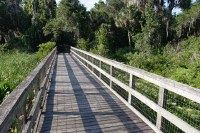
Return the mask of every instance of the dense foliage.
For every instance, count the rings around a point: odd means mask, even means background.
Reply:
[[[139,52],[135,52],[134,49],[122,48],[118,50],[115,52],[115,56],[114,58],[125,63],[135,67],[147,70],[147,71],[155,73],[178,81],[195,87],[200,88],[200,81],[199,83],[200,77],[200,59],[199,61],[200,55],[200,37],[190,36],[187,40],[183,41],[179,44],[179,49],[177,52],[172,46],[168,45],[167,46],[162,49],[164,49],[162,54],[150,54]]]
[[[88,38],[90,37],[89,16],[87,12],[86,13],[86,8],[82,5],[80,4],[78,0],[62,0],[59,5],[57,9],[56,16],[56,18],[47,23],[47,24],[44,28],[44,33],[49,36],[60,45],[68,43],[68,44],[73,45],[78,38]]]
[[[36,51],[37,49],[38,44],[45,42],[48,38],[44,37],[42,28],[46,25],[47,21],[55,17],[56,5],[56,4],[55,0],[5,0],[1,0],[0,3],[0,45],[5,45],[7,50],[8,49],[13,49],[13,48],[22,50]]]
[[[198,80],[199,78],[199,48],[200,42],[199,38],[200,18],[200,3],[196,2],[192,4],[190,0],[186,1],[178,0],[180,1],[146,1],[137,5],[125,3],[121,0],[108,0],[107,4],[100,0],[89,13],[91,20],[90,20],[94,34],[93,38],[81,38],[82,42],[80,46],[80,39],[78,42],[79,47],[84,49],[113,59],[118,60],[133,66],[138,67],[157,74],[177,80],[177,81],[185,83],[198,88],[200,87]],[[183,12],[177,15],[173,15],[172,10],[176,7],[182,8]]]
[[[9,94],[30,72],[39,62],[43,58],[47,55],[53,44],[44,45],[48,47],[43,47],[43,45],[40,45],[40,49],[37,54],[33,53],[39,49],[38,44],[49,41],[48,37],[45,37],[43,33],[43,28],[49,20],[55,18],[56,12],[56,4],[55,0],[1,0],[0,3],[0,104],[5,96]]]

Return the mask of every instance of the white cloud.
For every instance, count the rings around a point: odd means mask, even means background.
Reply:
[[[99,0],[80,0],[80,2],[88,9],[86,10],[90,10],[93,6],[94,8],[94,5],[96,2],[97,4]]]
[[[90,10],[93,6],[94,8],[94,5],[96,2],[97,4],[99,0],[79,0],[81,4],[82,3],[87,9],[88,10]],[[57,4],[58,3],[62,0],[56,0]],[[104,2],[106,1],[104,0],[103,0]]]
[[[56,0],[57,5],[61,0]]]

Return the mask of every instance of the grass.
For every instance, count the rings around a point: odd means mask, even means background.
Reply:
[[[27,75],[34,69],[39,62],[39,60],[36,54],[31,54],[23,52],[13,51],[9,52],[1,52],[0,55],[0,103],[2,102],[5,96],[6,95],[10,93]]]
[[[24,78],[28,76],[30,72],[34,69],[39,62],[46,57],[55,46],[56,45],[55,42],[48,42],[39,45],[39,49],[37,53],[32,54],[24,52],[20,52],[16,50],[15,50],[8,52],[3,52],[3,47],[0,47],[0,103],[2,103],[2,102],[9,93],[13,91],[13,90]]]

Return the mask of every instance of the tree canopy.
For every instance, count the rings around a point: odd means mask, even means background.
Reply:
[[[109,48],[111,53],[118,48],[122,48],[128,46],[136,50],[156,53],[162,52],[164,47],[169,43],[178,47],[178,42],[185,39],[191,35],[199,36],[199,1],[192,4],[190,0],[141,0],[143,1],[137,0],[132,1],[130,0],[107,0],[106,2],[100,1],[89,11],[77,0],[62,0],[57,7],[55,0],[2,0],[0,3],[0,25],[1,44],[5,44],[10,47],[24,47],[29,49],[32,51],[36,50],[39,43],[45,42],[51,40],[56,41],[58,45],[66,44],[71,45],[75,45],[79,42],[89,42],[85,48],[91,50],[97,48],[99,44],[98,36],[104,36],[109,40],[105,49]],[[182,9],[183,13],[176,15],[172,14],[172,10],[177,7]]]

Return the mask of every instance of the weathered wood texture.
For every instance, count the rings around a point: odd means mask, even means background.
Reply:
[[[40,120],[37,128],[37,132],[68,132],[72,133],[83,132],[93,133],[104,132],[118,132],[122,133],[127,132],[146,132],[150,133],[155,132],[136,115],[119,99],[108,89],[101,83],[92,75],[69,54],[59,54],[57,59],[52,78],[51,82],[51,86],[48,92],[48,95],[46,99],[46,105],[40,117]]]

